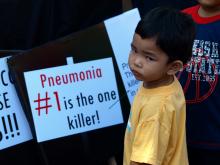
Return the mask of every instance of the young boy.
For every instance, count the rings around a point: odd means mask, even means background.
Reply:
[[[187,112],[186,128],[189,159],[189,164],[214,165],[220,165],[220,100],[219,102],[220,94],[220,80],[219,82],[220,69],[219,65],[220,59],[220,0],[198,0],[199,5],[194,6],[183,11],[191,15],[196,24],[196,36],[193,47],[193,55],[185,71],[181,74],[180,81],[184,88],[185,95],[187,104],[186,108]]]
[[[175,75],[190,58],[192,53],[192,46],[194,38],[195,29],[193,21],[190,17],[185,14],[172,9],[164,8],[157,8],[150,11],[137,25],[131,46],[131,51],[129,57],[129,65],[132,72],[136,79],[143,81],[132,105],[125,136],[123,165],[139,165],[148,164],[157,165],[161,164],[166,165],[187,165],[188,163],[185,136],[185,98],[181,87]]]

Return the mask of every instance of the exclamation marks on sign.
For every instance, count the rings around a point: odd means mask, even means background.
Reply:
[[[4,130],[5,135],[7,135],[8,131],[7,130],[5,119],[6,118],[2,117],[2,122]],[[8,139],[8,136],[6,136],[6,139]]]
[[[15,125],[16,130],[17,132],[17,136],[21,135],[20,134],[17,121],[15,113],[13,113],[13,117]]]
[[[10,137],[14,138],[17,134],[18,137],[20,134],[18,125],[16,115],[14,112],[12,115],[13,116],[7,115],[7,118],[6,116],[2,116],[1,118],[2,122],[3,130],[4,131],[0,132],[0,142],[3,138],[3,135],[5,135],[5,139],[7,139],[7,141]]]

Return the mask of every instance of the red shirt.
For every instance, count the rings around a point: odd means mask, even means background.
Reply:
[[[188,14],[192,16],[193,20],[198,24],[205,24],[209,23],[214,22],[220,19],[220,14],[216,15],[217,16],[207,17],[203,17],[199,16],[198,11],[200,7],[200,5],[196,5],[196,6],[191,7],[184,10],[183,11],[183,12]]]

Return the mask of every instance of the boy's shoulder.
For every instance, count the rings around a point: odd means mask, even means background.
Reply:
[[[174,82],[168,86],[152,89],[150,91],[142,88],[142,90],[146,90],[145,91],[141,91],[145,95],[139,95],[139,99],[143,98],[143,96],[148,96],[147,99],[146,104],[147,106],[152,108],[159,107],[161,108],[162,107],[166,109],[175,110],[180,104],[184,105],[185,103],[185,99],[182,87],[176,77],[175,76]]]

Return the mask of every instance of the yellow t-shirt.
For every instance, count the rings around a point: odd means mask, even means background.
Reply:
[[[142,86],[140,87],[132,105],[129,120],[127,126],[125,137],[124,146],[124,158],[123,165],[129,165],[131,161],[142,163],[146,163],[154,165],[188,165],[188,161],[186,145],[185,132],[185,119],[186,115],[185,108],[185,98],[183,93],[182,88],[175,76],[174,82],[170,85],[156,88],[152,89],[147,89]]]

